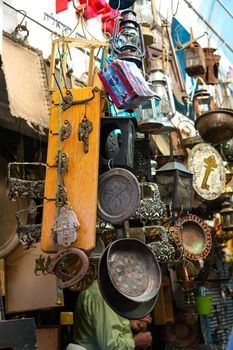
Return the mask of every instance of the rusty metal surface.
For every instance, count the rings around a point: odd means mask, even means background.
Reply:
[[[174,227],[170,228],[174,240],[179,250],[183,251],[184,255],[191,260],[197,260],[204,259],[209,253],[211,249],[212,245],[212,238],[210,229],[206,223],[202,219],[195,215],[191,214],[178,219]]]
[[[103,297],[109,306],[117,313],[121,316],[130,319],[139,319],[144,317],[150,313],[154,307],[156,303],[157,299],[157,295],[150,300],[146,302],[136,302],[131,300],[119,293],[112,283],[108,273],[107,262],[107,255],[109,247],[107,247],[104,252],[100,260],[98,268],[98,282],[101,293]]]
[[[138,302],[145,302],[150,300],[156,296],[161,284],[161,273],[159,265],[152,251],[143,242],[136,239],[128,238],[122,238],[112,243],[109,247],[107,257],[107,264],[109,276],[113,285],[118,291],[121,294],[131,300]]]
[[[218,144],[229,141],[233,136],[233,110],[229,109],[219,109],[219,110],[207,112],[198,117],[195,122],[195,127],[198,131],[204,141],[216,144]]]
[[[98,217],[102,219],[103,221],[114,224],[120,224],[131,217],[136,211],[140,204],[140,187],[137,178],[129,171],[125,169],[121,168],[114,168],[101,175],[99,178],[98,196],[97,211]]]
[[[87,255],[81,250],[77,248],[68,248],[63,250],[62,250],[57,253],[52,257],[54,258],[49,258],[46,263],[47,265],[47,269],[48,273],[54,273],[60,280],[58,285],[62,288],[70,287],[74,285],[78,282],[83,279],[87,272],[89,267],[89,261]],[[81,261],[80,268],[75,275],[69,274],[62,270],[63,259],[68,256],[72,256],[70,257],[76,256],[78,260],[79,258]]]

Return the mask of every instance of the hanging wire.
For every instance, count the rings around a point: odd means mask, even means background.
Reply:
[[[174,12],[174,7],[173,0],[171,0],[171,5],[172,13],[172,17],[175,17],[177,14],[179,7],[179,0],[177,1],[177,5],[175,10]]]

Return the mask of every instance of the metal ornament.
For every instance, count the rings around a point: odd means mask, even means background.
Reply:
[[[29,179],[30,173],[25,175],[27,165],[28,166],[35,166],[39,168],[45,168],[47,164],[39,163],[17,162],[13,162],[8,164],[8,197],[10,200],[14,199],[18,197],[26,197],[42,199],[44,194],[44,183],[45,183],[44,179],[38,180],[33,181]],[[21,166],[21,171],[25,178],[28,176],[28,179],[12,176],[12,173],[19,175]]]
[[[71,134],[72,130],[72,125],[69,120],[64,120],[64,124],[61,128],[60,135],[61,141],[65,141],[64,140],[69,138]],[[59,133],[56,133],[51,130],[50,129],[50,133],[53,135],[59,135]]]
[[[83,279],[87,272],[89,267],[89,261],[87,255],[81,250],[77,248],[69,248],[62,250],[57,253],[51,258],[50,256],[48,257],[46,262],[46,266],[48,273],[53,273],[60,279],[59,283],[59,287],[63,288],[70,287],[74,285],[78,282]],[[75,258],[81,261],[80,268],[74,277],[71,273],[70,275],[65,272],[64,272],[62,267],[64,258],[68,258],[66,257],[77,257]]]
[[[157,184],[155,183],[145,182],[141,182],[141,188],[142,198],[140,201],[140,205],[135,214],[136,217],[140,217],[143,220],[153,220],[158,219],[163,217],[166,212],[166,204],[161,201],[159,189]],[[149,189],[150,194],[145,195],[144,193],[149,191],[147,190]]]
[[[140,202],[140,189],[138,181],[136,177],[129,171],[125,169],[121,168],[114,168],[101,175],[99,178],[98,196],[97,209],[97,213],[99,218],[108,223],[115,224],[120,224],[134,215],[135,212],[139,206]]]
[[[192,151],[189,153],[188,160],[188,168],[193,174],[193,187],[197,194],[203,198],[207,200],[213,200],[217,198],[221,195],[224,190],[225,180],[225,169],[222,158],[216,149],[210,145],[205,143],[201,143],[193,147]]]
[[[169,242],[169,234],[163,226],[154,226],[154,229],[158,232],[156,232],[158,236],[160,239],[159,241],[154,241],[146,245],[150,248],[158,262],[165,263],[169,262],[174,261],[175,255],[175,249],[173,245]]]
[[[62,208],[61,206],[60,212],[57,218],[56,217],[56,222],[52,229],[53,232],[56,236],[58,244],[59,244],[65,247],[69,247],[71,244],[77,240],[77,232],[76,232],[80,227],[80,225],[74,212],[69,208],[67,208],[63,206]]]
[[[93,123],[86,117],[88,116],[84,116],[81,122],[79,123],[78,128],[78,137],[79,141],[83,141],[84,143],[84,152],[87,153],[88,151],[89,144],[88,139],[89,139],[89,135],[93,128]]]
[[[187,259],[193,260],[197,260],[204,259],[210,252],[212,245],[212,238],[210,229],[208,225],[201,219],[197,216],[192,214],[179,218],[176,223],[172,228],[171,226],[170,231],[175,242],[179,250],[181,250]]]

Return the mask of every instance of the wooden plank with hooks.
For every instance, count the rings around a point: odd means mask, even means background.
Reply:
[[[58,49],[60,45],[62,46],[64,51],[67,52],[71,48],[89,49],[90,51],[89,65],[88,74],[88,86],[92,86],[92,84],[94,77],[95,57],[94,55],[95,49],[99,49],[104,48],[104,56],[106,58],[109,44],[108,42],[104,42],[79,38],[62,37],[52,40],[51,62],[50,68],[49,91],[53,91],[58,88],[54,86],[55,62],[57,49]],[[67,60],[67,55],[64,55],[62,62],[63,77],[65,77],[67,72],[67,68],[66,64]],[[62,79],[61,88],[65,87],[64,79]]]
[[[91,250],[95,247],[96,233],[96,216],[98,184],[99,148],[100,132],[100,110],[101,106],[100,91],[93,93],[93,89],[89,87],[87,88],[81,88],[71,89],[74,100],[79,102],[94,96],[89,102],[73,105],[69,108],[61,112],[61,125],[64,126],[68,120],[72,127],[71,132],[69,137],[60,142],[60,149],[69,157],[68,170],[64,172],[62,176],[69,204],[76,215],[81,227],[77,232],[77,239],[71,246],[87,251]],[[58,167],[47,166],[56,164],[56,157],[58,153],[59,144],[57,132],[59,125],[58,121],[59,115],[59,91],[55,91],[52,96],[53,104],[51,107],[50,130],[48,142],[47,161],[45,184],[41,239],[41,249],[48,253],[56,253],[58,249],[58,245],[54,240],[52,228],[58,215],[55,200],[48,200],[56,198],[58,189]],[[93,127],[88,137],[88,151],[85,153],[85,143],[79,140],[78,132],[79,124],[85,115],[91,123]],[[64,88],[62,91],[65,96],[66,91]]]

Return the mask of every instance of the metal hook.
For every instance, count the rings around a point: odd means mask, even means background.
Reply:
[[[72,0],[73,6],[74,7],[76,11],[81,12],[83,13],[84,11],[88,6],[88,0],[86,0],[86,3],[81,5],[76,6],[75,4],[75,0]]]
[[[18,26],[21,26],[23,22],[27,15],[26,11],[22,10],[18,10],[18,12],[24,15],[21,21]]]

